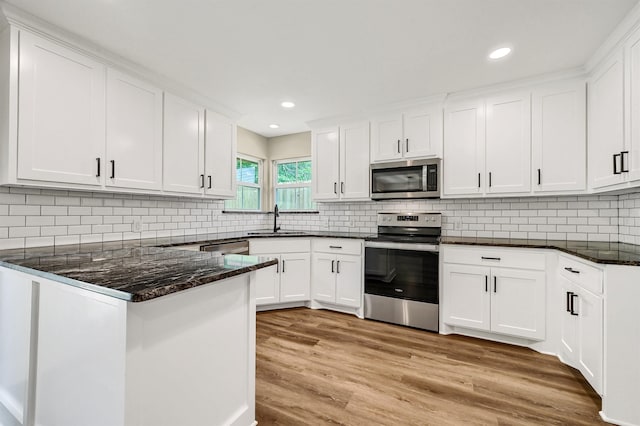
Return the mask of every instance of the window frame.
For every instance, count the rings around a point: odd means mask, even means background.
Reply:
[[[242,186],[259,189],[258,205],[258,209],[248,209],[228,208],[225,204],[224,209],[226,211],[249,212],[261,212],[262,210],[264,189],[263,185],[264,183],[264,160],[260,158],[245,154],[237,153],[236,156],[236,168],[235,172],[236,178],[236,195],[237,193],[237,188]],[[258,184],[247,182],[241,182],[237,180],[237,159],[248,161],[258,164]],[[236,198],[224,202],[229,201],[236,200]]]
[[[307,157],[298,157],[281,159],[272,161],[272,186],[273,188],[272,193],[274,205],[277,199],[276,194],[277,189],[282,188],[301,188],[308,187],[312,194],[313,192],[312,183],[313,173],[310,181],[306,183],[302,183],[298,182],[294,183],[278,183],[278,165],[286,163],[295,163],[307,161],[311,162],[311,167],[313,170],[313,164],[311,156]],[[282,212],[295,211],[309,212],[316,211],[317,207],[312,198],[311,203],[312,205],[307,209],[295,209],[293,210],[281,209]]]

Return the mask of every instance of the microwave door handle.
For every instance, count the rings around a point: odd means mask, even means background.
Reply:
[[[427,184],[427,168],[426,166],[422,166],[422,175],[423,189],[422,187],[423,192],[427,192],[428,187]]]

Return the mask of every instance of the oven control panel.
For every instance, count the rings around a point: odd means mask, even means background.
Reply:
[[[378,226],[415,227],[441,227],[441,213],[379,213],[377,222]]]

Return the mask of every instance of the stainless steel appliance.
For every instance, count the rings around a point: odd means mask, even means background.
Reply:
[[[201,245],[199,249],[200,251],[213,252],[218,253],[221,255],[232,254],[249,255],[249,244],[248,240],[242,240],[240,241],[231,241],[209,244]]]
[[[425,160],[409,160],[371,165],[371,196],[372,200],[419,198],[439,198],[441,182],[441,159],[427,159]]]
[[[429,330],[439,331],[439,240],[441,233],[441,213],[380,213],[377,220],[378,228],[377,236],[368,238],[365,242],[365,277],[364,314],[367,318]]]

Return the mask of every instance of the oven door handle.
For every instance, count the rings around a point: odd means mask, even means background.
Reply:
[[[435,244],[404,243],[387,242],[365,241],[365,248],[375,248],[397,250],[419,251],[428,252],[439,252],[439,246]]]

